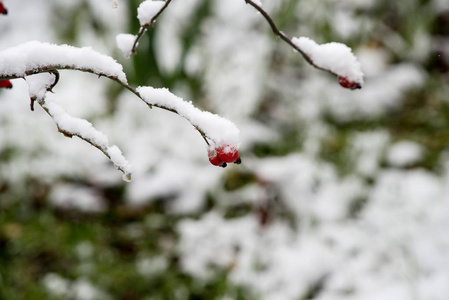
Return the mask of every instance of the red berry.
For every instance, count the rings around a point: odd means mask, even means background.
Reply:
[[[352,90],[356,89],[360,89],[361,88],[361,84],[360,83],[348,80],[348,77],[338,76],[338,81],[341,86],[345,88],[347,88]]]
[[[228,145],[226,146],[221,146],[217,148],[216,147],[217,156],[223,161],[229,163],[239,163],[240,159],[238,149],[234,147]]]
[[[13,87],[11,82],[9,81],[11,80],[0,80],[0,88],[7,88],[9,89]]]
[[[2,14],[6,15],[8,13],[6,8],[4,6],[2,2],[0,2],[0,14]]]
[[[221,159],[216,156],[214,157],[209,158],[210,163],[213,165],[222,167],[226,167],[227,164],[221,160]]]
[[[223,167],[223,168],[227,166],[226,162],[225,162],[218,157],[217,154],[216,150],[213,148],[209,148],[208,151],[209,160],[212,165]]]

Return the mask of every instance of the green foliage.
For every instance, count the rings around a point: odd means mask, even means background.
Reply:
[[[179,264],[179,257],[174,248],[177,238],[174,229],[180,217],[166,216],[158,204],[144,208],[135,209],[124,206],[118,206],[103,213],[95,214],[87,214],[66,210],[53,209],[46,205],[40,209],[33,208],[23,199],[19,199],[16,203],[7,207],[3,207],[0,216],[1,229],[0,234],[0,299],[49,299],[49,295],[44,287],[43,282],[46,274],[53,273],[73,282],[80,278],[87,279],[118,299],[220,299],[226,295],[235,299],[252,299],[246,290],[228,282],[228,270],[217,270],[216,276],[203,280],[196,279],[182,271]],[[145,257],[150,263],[141,264]]]

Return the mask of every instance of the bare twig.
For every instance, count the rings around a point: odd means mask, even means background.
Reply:
[[[255,8],[266,20],[270,26],[274,34],[278,36],[285,42],[292,47],[301,54],[308,63],[314,67],[321,70],[326,71],[334,75],[338,76],[339,75],[329,69],[323,68],[315,64],[310,57],[291,40],[288,36],[278,29],[275,23],[268,13],[260,6],[253,1],[251,0],[245,0],[245,2]]]
[[[153,26],[156,20],[168,6],[172,0],[166,0],[164,4],[158,12],[153,17],[148,24],[141,26],[133,44],[131,51],[134,54],[136,54],[136,49],[138,42],[141,37],[146,31],[149,26]]]

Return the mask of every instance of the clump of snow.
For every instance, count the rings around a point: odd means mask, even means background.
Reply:
[[[43,104],[44,109],[46,109],[57,125],[59,130],[68,134],[79,136],[85,139],[102,148],[108,148],[108,139],[106,135],[95,129],[91,123],[84,119],[74,117],[65,112],[65,111],[60,105],[55,102],[48,101]]]
[[[132,50],[134,43],[136,39],[136,36],[131,34],[118,34],[116,37],[116,42],[117,46],[121,51],[126,58],[130,58],[132,54]]]
[[[40,99],[44,99],[46,93],[51,87],[54,83],[56,79],[55,75],[51,73],[39,73],[41,74],[37,74],[25,77],[28,85],[29,92],[30,98],[39,100]]]
[[[200,130],[212,141],[218,146],[231,146],[235,148],[239,148],[239,130],[234,123],[222,117],[212,113],[199,110],[190,102],[185,101],[181,98],[173,94],[167,88],[138,87],[137,90],[143,99],[147,104],[175,111],[175,112],[189,121],[194,126]]]
[[[116,166],[123,170],[124,174],[123,176],[123,180],[129,182],[131,179],[131,174],[133,169],[132,166],[126,159],[123,155],[120,149],[115,145],[114,145],[107,148],[107,153],[114,164]]]
[[[109,56],[97,52],[90,47],[79,48],[67,45],[59,45],[39,42],[37,41],[31,41],[0,51],[0,76],[8,77],[24,77],[38,71],[52,69],[75,69],[83,71],[90,71],[96,74],[116,78],[126,84],[127,80],[122,66]]]
[[[98,148],[109,157],[116,167],[124,173],[123,180],[128,181],[131,179],[132,167],[123,155],[118,147],[114,145],[110,146],[106,135],[94,128],[91,123],[84,119],[74,117],[65,112],[65,111],[57,102],[47,101],[41,104],[42,106],[54,120],[59,130],[64,134],[70,137],[73,135],[77,136]]]
[[[292,42],[306,54],[316,66],[328,70],[337,75],[346,78],[350,81],[359,83],[360,85],[363,84],[363,73],[361,70],[361,66],[357,59],[352,52],[351,48],[341,43],[333,42],[319,45],[314,41],[307,37],[301,37],[299,38],[293,38]]]
[[[387,154],[387,160],[390,165],[398,167],[404,167],[418,162],[423,158],[424,150],[422,146],[416,143],[409,141],[401,141],[392,145]]]
[[[166,2],[162,1],[158,1],[146,0],[140,4],[137,10],[138,15],[137,16],[141,26],[144,26],[150,24],[155,15],[159,12]]]

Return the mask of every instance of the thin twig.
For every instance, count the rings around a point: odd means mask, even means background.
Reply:
[[[260,6],[251,0],[245,0],[245,2],[255,8],[266,20],[270,26],[274,34],[280,37],[281,39],[292,47],[301,54],[308,63],[314,67],[321,70],[326,71],[334,75],[339,75],[334,72],[328,69],[323,68],[315,64],[309,56],[292,41],[288,36],[278,29],[275,23],[268,13]]]
[[[142,26],[141,27],[134,41],[131,51],[131,53],[136,54],[136,48],[139,40],[145,32],[146,30],[149,26],[153,26],[156,20],[168,6],[172,0],[166,0],[164,4],[161,8],[153,17],[150,21],[150,22]]]
[[[55,74],[59,70],[76,70],[80,71],[94,74],[105,77],[111,80],[116,82],[131,92],[140,99],[151,108],[153,106],[180,115],[179,112],[172,108],[165,106],[161,104],[148,104],[136,89],[131,86],[127,83],[119,79],[115,76],[103,73],[95,72],[94,70],[87,68],[79,68],[75,66],[50,65],[50,66],[41,67],[31,70],[27,70],[24,72],[26,76],[49,72]],[[192,124],[197,130],[201,135],[208,145],[208,140],[213,140],[205,134],[203,130]],[[0,75],[0,80],[9,79],[13,79],[22,78],[25,76],[12,75],[8,75],[4,76]],[[56,76],[55,80],[59,80],[59,76]],[[56,82],[50,87],[53,88]],[[187,119],[190,123],[192,122]]]

